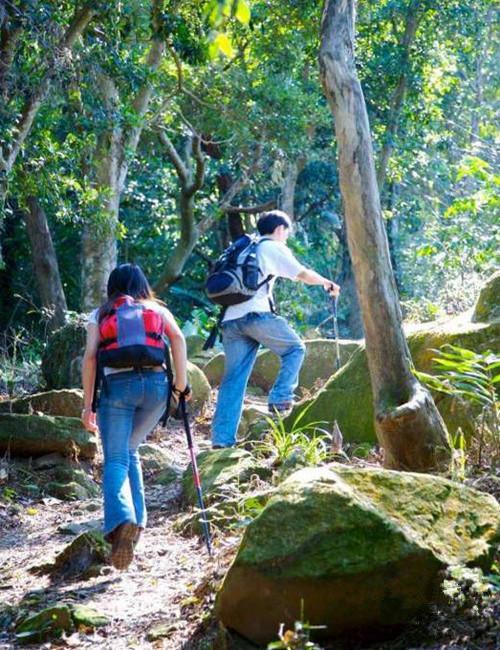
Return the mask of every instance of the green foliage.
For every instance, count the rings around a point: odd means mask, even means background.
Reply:
[[[432,390],[447,394],[471,406],[479,408],[478,425],[478,439],[479,443],[478,460],[480,464],[485,437],[488,433],[491,438],[494,446],[494,460],[500,459],[500,403],[498,389],[500,381],[500,357],[490,351],[479,353],[448,344],[435,351],[438,356],[433,359],[434,365],[438,373],[434,375],[416,372],[417,377],[425,383]],[[463,476],[464,441],[462,432],[457,432],[457,438],[453,441],[456,452],[458,443],[459,471],[459,476]]]
[[[264,440],[257,442],[255,446],[256,452],[264,455],[273,457],[275,465],[283,465],[292,459],[298,463],[307,466],[318,465],[326,460],[328,453],[328,443],[331,439],[331,434],[320,428],[323,422],[313,422],[306,424],[300,424],[305,412],[301,412],[296,418],[290,427],[286,427],[283,417],[266,418],[269,427],[269,431]]]

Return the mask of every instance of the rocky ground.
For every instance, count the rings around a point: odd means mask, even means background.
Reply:
[[[127,572],[121,573],[106,565],[98,574],[85,580],[57,578],[32,573],[32,568],[49,562],[74,539],[76,530],[68,531],[68,525],[90,529],[99,525],[101,514],[100,498],[66,502],[54,498],[27,494],[19,487],[30,473],[36,478],[34,471],[25,465],[17,469],[5,458],[0,466],[0,581],[0,650],[19,647],[14,637],[13,623],[21,612],[36,612],[53,602],[80,603],[92,607],[109,618],[109,623],[94,630],[85,627],[58,640],[25,647],[124,648],[166,648],[174,650],[242,649],[251,647],[220,629],[212,614],[215,593],[236,550],[240,534],[237,530],[215,535],[212,559],[208,556],[204,543],[197,537],[186,537],[177,532],[175,522],[186,507],[182,500],[180,481],[165,487],[154,483],[150,472],[146,475],[149,524],[139,543],[135,561]],[[500,647],[500,605],[494,598],[481,596],[473,592],[452,606],[422,617],[391,642],[371,644],[372,650],[492,649]],[[186,467],[188,458],[183,431],[175,423],[168,431],[158,430],[154,435],[154,442],[174,456],[179,464]],[[208,447],[208,419],[198,418],[195,427],[199,448]],[[499,477],[480,480],[477,487],[490,491],[497,489]],[[359,648],[359,644],[352,640],[344,647]],[[464,592],[473,590],[466,584]],[[339,644],[325,647],[340,648]]]

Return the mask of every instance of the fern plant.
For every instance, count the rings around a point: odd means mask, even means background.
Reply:
[[[256,443],[255,452],[268,456],[274,456],[274,465],[280,465],[284,463],[294,455],[300,455],[304,465],[318,465],[328,457],[329,441],[331,441],[331,434],[320,426],[326,424],[321,421],[302,424],[302,420],[305,414],[304,410],[296,418],[290,426],[285,424],[284,419],[279,416],[275,419],[271,418],[266,418],[269,428],[269,432],[265,439]]]
[[[419,372],[415,374],[432,390],[447,394],[480,410],[478,434],[478,462],[481,463],[486,431],[490,431],[495,449],[494,455],[498,460],[500,447],[500,403],[498,393],[498,385],[500,381],[500,357],[490,351],[479,353],[453,345],[445,344],[438,350],[434,350],[438,356],[433,358],[434,367],[439,373],[434,375]]]

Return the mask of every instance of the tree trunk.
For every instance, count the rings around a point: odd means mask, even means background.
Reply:
[[[69,59],[67,55],[92,19],[98,13],[98,2],[88,2],[75,12],[75,16],[55,49],[46,62],[42,61],[40,80],[37,86],[31,90],[10,131],[14,136],[4,144],[0,142],[0,230],[1,232],[5,201],[7,196],[9,177],[19,154],[32,128],[36,116],[40,107],[48,95],[53,80]],[[6,74],[7,70],[6,66],[9,62],[9,53],[6,59],[3,55],[3,73]],[[0,266],[1,264],[1,249],[0,251]]]
[[[96,153],[96,185],[103,198],[103,204],[100,222],[92,222],[86,226],[82,237],[83,275],[83,309],[91,309],[102,302],[106,295],[107,278],[117,262],[117,252],[116,231],[118,226],[120,201],[127,177],[130,162],[135,154],[144,125],[144,121],[153,92],[152,79],[161,62],[165,49],[162,14],[163,3],[159,0],[154,0],[151,7],[151,33],[150,46],[144,68],[145,79],[131,102],[134,115],[134,123],[126,129],[122,129],[122,117],[120,113],[120,100],[118,88],[113,79],[102,73],[99,78],[100,89],[104,107],[108,114],[110,122],[109,131],[100,137]]]
[[[102,303],[106,296],[107,280],[117,261],[117,252],[116,233],[118,222],[121,189],[119,185],[120,159],[122,151],[122,129],[116,122],[109,131],[100,135],[94,160],[95,172],[95,186],[101,198],[100,214],[84,225],[82,237],[82,310],[90,311]],[[101,93],[109,115],[116,115],[119,100],[116,87],[112,80],[104,76],[101,80]]]
[[[344,204],[347,233],[365,331],[367,357],[373,394],[377,436],[384,450],[386,467],[398,469],[421,471],[442,470],[448,467],[451,455],[446,428],[428,391],[421,386],[411,372],[411,358],[402,328],[400,308],[391,267],[386,233],[383,226],[366,105],[356,72],[353,52],[354,40],[355,0],[325,0],[321,27],[320,70],[323,85],[334,119],[339,155],[340,187]]]
[[[337,233],[341,249],[341,270],[338,279],[339,284],[342,288],[342,302],[349,305],[347,324],[349,331],[349,336],[353,338],[363,338],[364,334],[360,308],[353,271],[352,263],[348,248],[345,228],[345,224]]]
[[[383,193],[387,172],[388,163],[394,147],[394,141],[396,136],[399,119],[408,84],[409,72],[409,64],[410,50],[414,42],[419,22],[418,9],[421,0],[411,0],[406,17],[405,31],[401,41],[401,62],[400,66],[401,72],[391,97],[389,111],[384,136],[384,142],[379,156],[377,168],[377,181],[380,195]]]
[[[298,177],[306,163],[306,157],[302,155],[295,160],[288,162],[284,176],[284,181],[281,188],[281,204],[280,209],[289,215],[293,221],[295,215],[294,206],[295,191]]]
[[[167,154],[175,169],[179,180],[180,189],[179,198],[180,228],[180,238],[165,265],[162,273],[154,288],[157,293],[164,292],[168,287],[179,279],[186,263],[200,237],[202,230],[195,220],[194,207],[196,194],[202,187],[204,183],[205,162],[201,148],[201,137],[197,134],[193,134],[188,140],[186,145],[185,162],[181,157],[164,131],[160,130],[158,134]],[[193,171],[191,158],[194,158],[195,166]]]
[[[154,287],[155,291],[159,294],[166,291],[168,287],[179,279],[184,269],[184,267],[196,244],[199,238],[200,234],[194,219],[194,195],[189,196],[182,190],[179,199],[180,223],[181,235],[168,259],[160,277]]]
[[[27,199],[28,210],[23,212],[31,249],[35,279],[42,304],[48,313],[48,326],[50,332],[65,324],[65,313],[67,309],[67,304],[60,276],[57,258],[46,216],[36,197],[32,196]]]

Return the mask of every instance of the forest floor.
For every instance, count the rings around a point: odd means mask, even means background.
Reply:
[[[136,558],[127,572],[120,572],[106,566],[98,576],[85,580],[51,581],[50,575],[36,576],[29,569],[46,563],[75,538],[60,531],[69,524],[79,523],[90,528],[97,525],[101,514],[100,499],[67,503],[50,497],[40,499],[20,495],[0,502],[0,650],[17,648],[8,613],[26,607],[35,612],[54,602],[85,604],[108,616],[111,623],[90,633],[76,632],[53,642],[23,647],[52,648],[103,648],[117,650],[128,648],[165,648],[175,650],[250,650],[253,646],[231,636],[218,625],[213,615],[215,593],[237,549],[241,532],[215,535],[213,558],[209,557],[203,542],[197,537],[186,537],[175,531],[174,522],[184,511],[179,483],[167,488],[151,483],[146,473],[146,488],[149,522],[137,548]],[[393,641],[365,646],[373,650],[486,650],[500,647],[500,602],[491,598],[487,601],[467,602],[459,611],[452,607],[432,612],[411,624]],[[172,453],[181,465],[187,466],[188,458],[184,434],[177,425],[166,430],[157,430],[154,435],[155,443]],[[208,446],[208,420],[199,419],[194,427],[199,448]],[[482,488],[491,491],[498,483],[498,477],[482,481]],[[337,643],[324,648],[362,648],[352,641],[344,646]],[[9,489],[16,491],[16,483],[8,483]]]

